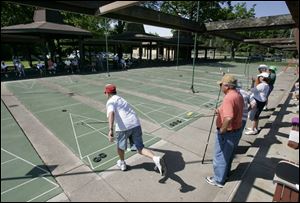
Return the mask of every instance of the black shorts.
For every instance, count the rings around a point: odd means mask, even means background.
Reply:
[[[258,120],[261,113],[266,103],[267,102],[261,102],[256,99],[255,98],[257,105],[257,110],[254,116],[254,120]]]

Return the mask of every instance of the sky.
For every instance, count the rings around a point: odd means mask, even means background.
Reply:
[[[288,14],[290,13],[287,6],[286,5],[285,1],[232,1],[232,5],[234,5],[237,3],[242,2],[246,2],[246,6],[248,11],[252,6],[254,4],[256,4],[255,11],[256,14],[255,17],[271,16],[274,15]],[[171,29],[164,28],[147,25],[144,25],[146,33],[156,33],[160,35],[158,36],[172,36]]]

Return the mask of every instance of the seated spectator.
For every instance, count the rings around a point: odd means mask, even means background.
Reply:
[[[72,70],[77,70],[77,72],[80,72],[79,67],[78,59],[76,58],[74,58],[71,62]]]
[[[48,62],[48,71],[51,75],[52,73],[55,74],[56,72],[56,63],[53,62],[52,59],[49,59]]]
[[[132,65],[133,63],[131,59],[126,59],[126,68],[129,69]]]
[[[1,75],[3,73],[6,78],[8,78],[8,73],[7,75],[8,70],[8,66],[6,65],[4,61],[1,61]]]
[[[120,60],[120,65],[123,70],[127,70],[127,66],[125,60],[123,59]]]
[[[22,78],[20,77],[25,77],[24,65],[22,64],[20,60],[18,60],[16,64],[16,73],[17,77]]]
[[[119,63],[118,65],[119,59],[118,54],[115,54],[113,58],[113,63],[115,68],[119,68],[118,67]]]
[[[39,71],[41,75],[44,73],[45,67],[44,63],[43,63],[39,60],[37,64],[36,65],[37,70]]]
[[[71,65],[71,61],[68,59],[67,58],[64,62],[65,64],[65,68],[69,74],[70,71],[73,75],[73,72],[74,74],[73,69]]]

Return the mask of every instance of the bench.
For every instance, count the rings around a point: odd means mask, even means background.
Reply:
[[[275,175],[273,181],[276,185],[275,192],[273,198],[273,202],[299,202],[299,165],[288,161],[283,160],[279,162],[276,168]]]

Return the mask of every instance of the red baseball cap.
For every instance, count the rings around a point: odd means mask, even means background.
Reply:
[[[105,87],[104,91],[105,95],[107,92],[108,94],[111,93],[116,93],[116,86],[113,84],[107,84]]]

